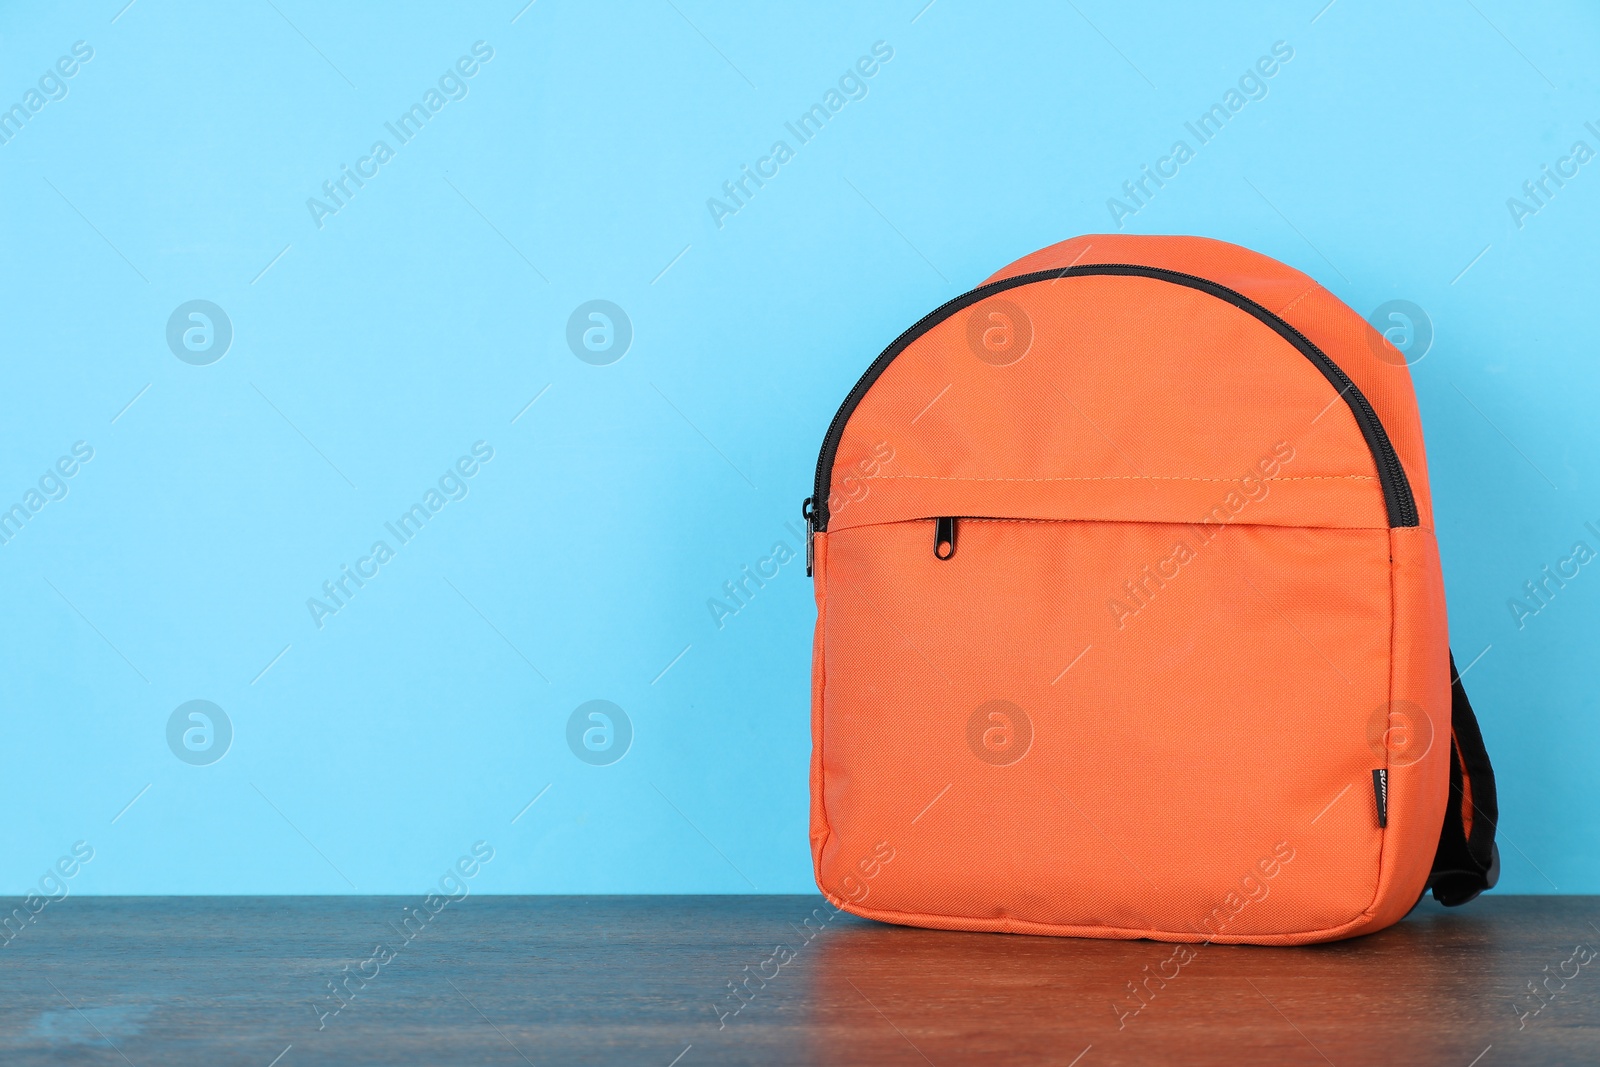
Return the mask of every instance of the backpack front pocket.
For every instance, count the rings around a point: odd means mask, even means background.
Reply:
[[[1389,702],[1392,628],[1388,529],[1051,520],[945,516],[839,529],[827,536],[820,704],[820,803],[828,829],[817,862],[822,886],[846,900],[855,862],[886,840],[897,857],[864,887],[863,913],[923,922],[942,916],[976,928],[1066,927],[1115,936],[1231,937],[1329,929],[1353,920],[1375,897],[1384,832],[1372,788],[1354,788],[1387,763],[1368,726]]]

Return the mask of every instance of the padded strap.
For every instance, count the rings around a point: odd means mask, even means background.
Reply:
[[[1450,664],[1452,683],[1452,717],[1449,801],[1428,885],[1439,904],[1450,907],[1466,904],[1497,883],[1499,871],[1499,856],[1494,840],[1498,811],[1493,772],[1476,718],[1451,655]]]

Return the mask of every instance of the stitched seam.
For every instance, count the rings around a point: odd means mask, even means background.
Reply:
[[[1211,939],[1191,938],[1198,930],[1175,931],[1076,923],[1056,923],[1007,917],[998,919],[938,912],[924,912],[879,908],[865,908],[854,902],[841,902],[837,904],[843,910],[861,917],[921,926],[929,918],[976,924],[959,928],[969,930],[988,930],[987,923],[1003,923],[1007,928],[1001,932],[1045,930],[1102,931],[1118,934],[1135,934],[1145,938],[1154,937],[1180,943],[1201,944],[1282,944],[1281,938],[1308,936],[1337,935],[1369,924],[1373,913],[1365,911],[1348,920],[1331,926],[1253,934],[1220,935]],[[835,898],[824,890],[831,903]]]
[[[814,547],[821,549],[821,555],[813,561],[818,563],[818,575],[822,583],[822,595],[819,600],[816,639],[821,646],[816,655],[816,668],[822,677],[817,689],[814,713],[815,731],[813,742],[816,747],[817,787],[820,793],[817,801],[823,827],[823,834],[816,847],[814,862],[814,876],[820,887],[823,879],[823,860],[827,844],[833,833],[826,806],[826,775],[824,738],[826,733],[826,683],[827,673],[826,634],[828,607],[832,600],[827,563],[827,540],[817,545],[816,538],[827,538],[827,532],[813,534]]]
[[[1391,528],[1389,538],[1389,664],[1388,707],[1392,708],[1396,699],[1396,683],[1398,671],[1397,646],[1399,638],[1397,621],[1398,609],[1397,585],[1399,580],[1395,529]],[[1388,826],[1379,828],[1379,845],[1376,865],[1377,869],[1372,898],[1365,913],[1375,915],[1382,902],[1385,875],[1390,865],[1391,847],[1398,848],[1400,843],[1397,835],[1392,835]],[[1384,770],[1389,785],[1393,786],[1394,778],[1390,747],[1385,736],[1384,753]],[[1386,822],[1392,823],[1396,814],[1405,814],[1386,810]],[[1424,848],[1428,838],[1424,834]]]
[[[902,518],[890,518],[840,527],[838,532],[849,532],[878,529],[891,526],[933,521],[940,517],[953,517],[965,522],[1021,522],[1051,524],[1077,523],[1081,524],[1183,527],[1207,526],[1208,520],[1098,518],[1009,518],[1001,516],[959,515],[952,516],[918,515]],[[1311,530],[1344,532],[1348,531],[1385,532],[1392,528],[1385,526],[1354,526],[1320,525],[1297,522],[1274,523],[1233,521],[1222,523],[1209,523],[1209,528],[1216,530],[1243,528],[1262,530]],[[829,534],[837,531],[830,528]]]
[[[1322,287],[1318,284],[1314,283],[1312,285],[1295,297],[1287,304],[1280,309],[1277,313],[1280,318],[1283,317],[1303,300],[1310,295]]]
[[[987,477],[956,477],[902,474],[863,477],[860,481],[900,480],[904,479],[970,482],[1057,482],[1146,480],[1212,482],[1236,484],[1242,484],[1249,476],[1237,478],[1217,478],[1174,476],[1094,476],[1039,478]],[[1258,479],[1266,483],[1305,480],[1353,480],[1376,481],[1376,476],[1352,475],[1332,476],[1292,476]]]
[[[1072,520],[1025,518],[988,517],[980,516],[959,516],[951,516],[958,519],[964,523],[1021,523],[1059,525],[1064,522],[1089,521],[1094,520]]]

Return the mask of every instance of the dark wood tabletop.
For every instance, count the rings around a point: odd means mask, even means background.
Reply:
[[[1193,946],[914,930],[855,919],[807,896],[508,897],[475,895],[448,903],[405,897],[70,898],[49,904],[0,947],[0,1064],[171,1065],[632,1064],[685,1067],[701,1064],[1130,1064],[1417,1065],[1600,1064],[1600,898],[1490,896],[1453,912],[1427,902],[1399,926],[1362,939],[1305,948]]]

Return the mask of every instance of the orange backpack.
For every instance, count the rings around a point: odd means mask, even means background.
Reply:
[[[947,929],[1198,942],[1301,944],[1367,934],[1399,921],[1430,887],[1443,905],[1464,904],[1497,880],[1495,789],[1481,736],[1451,659],[1419,415],[1404,357],[1358,315],[1306,275],[1244,248],[1198,237],[1090,235],[1031,254],[918,321],[873,361],[829,425],[805,512],[817,607],[812,688],[811,840],[817,885],[835,906],[875,920]]]

